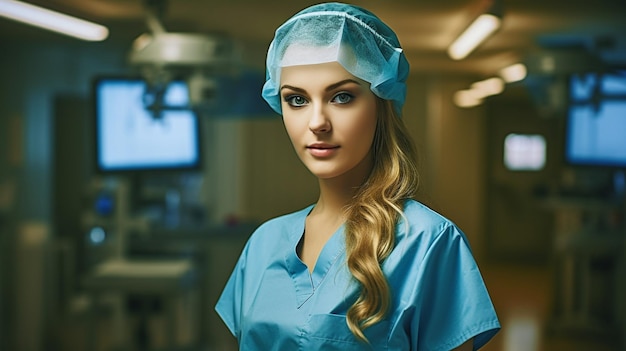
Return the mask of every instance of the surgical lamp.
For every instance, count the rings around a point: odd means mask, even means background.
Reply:
[[[158,112],[162,107],[162,95],[167,84],[173,80],[185,80],[188,86],[190,107],[199,110],[210,108],[215,102],[217,88],[216,74],[229,72],[237,68],[239,61],[236,45],[230,40],[222,36],[191,33],[172,33],[166,31],[151,11],[147,11],[147,22],[150,32],[142,34],[133,42],[129,57],[130,64],[136,68],[148,84],[149,90],[148,94],[152,95],[148,100],[153,101],[151,108],[158,118]]]

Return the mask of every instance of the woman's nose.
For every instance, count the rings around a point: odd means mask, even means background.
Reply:
[[[324,107],[319,104],[313,108],[311,112],[312,113],[309,122],[309,129],[314,133],[328,133],[331,129],[331,124],[329,120]]]

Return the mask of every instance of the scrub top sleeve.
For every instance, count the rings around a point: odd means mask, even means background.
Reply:
[[[474,350],[478,350],[492,338],[500,328],[496,313],[478,268],[464,234],[455,225],[449,225],[433,243],[425,258],[423,269],[424,294],[421,301],[422,311],[421,316],[422,320],[416,324],[420,326],[418,331],[420,348],[426,350],[448,351],[459,346],[473,337]]]
[[[240,329],[241,331],[240,325],[242,309],[242,300],[244,289],[243,285],[244,271],[246,264],[246,254],[248,245],[246,245],[223,291],[215,307],[215,310],[224,322],[232,334],[239,340]]]

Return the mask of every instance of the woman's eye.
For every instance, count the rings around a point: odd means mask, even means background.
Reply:
[[[346,104],[348,103],[354,98],[353,95],[352,95],[348,93],[344,92],[336,95],[335,96],[332,101],[339,104]]]
[[[298,107],[305,105],[307,102],[307,100],[303,97],[299,95],[291,95],[293,96],[288,96],[283,99],[291,106]]]

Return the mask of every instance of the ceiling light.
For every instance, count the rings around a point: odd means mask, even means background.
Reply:
[[[109,33],[107,28],[101,25],[40,7],[19,1],[11,0],[0,0],[0,16],[34,26],[42,28],[63,34],[84,40],[91,41],[101,41],[107,38]]]
[[[461,90],[456,92],[453,97],[453,101],[457,106],[465,108],[473,107],[481,104],[483,100],[476,93],[476,91],[469,89],[465,90]]]
[[[470,89],[461,90],[456,92],[453,97],[453,102],[460,107],[473,107],[481,104],[486,97],[499,94],[504,90],[505,83],[500,77],[493,77],[471,84]]]
[[[527,68],[523,63],[518,63],[506,67],[500,70],[499,73],[502,78],[505,82],[510,83],[520,81],[526,78],[527,72]]]
[[[500,78],[495,77],[484,80],[476,82],[471,85],[471,90],[474,90],[478,96],[482,98],[493,95],[500,94],[504,89],[504,81]]]
[[[450,46],[448,49],[448,53],[451,58],[455,60],[461,60],[471,53],[474,49],[499,28],[501,24],[500,18],[492,14],[481,14]]]

